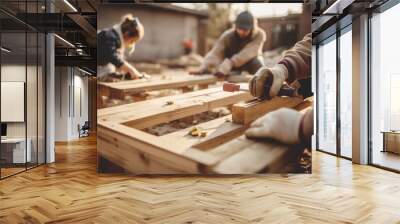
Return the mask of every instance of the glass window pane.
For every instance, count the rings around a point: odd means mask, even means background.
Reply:
[[[26,83],[27,87],[27,97],[26,101],[27,105],[27,140],[30,145],[30,159],[28,163],[28,168],[33,167],[37,165],[37,160],[38,156],[37,151],[38,150],[37,135],[38,130],[37,129],[37,103],[38,105],[37,98],[38,98],[37,93],[38,65],[37,67],[38,59],[38,52],[37,45],[38,37],[36,32],[27,33],[28,42],[28,50],[27,75],[27,79]]]
[[[351,30],[341,35],[340,40],[340,98],[340,117],[341,125],[340,123],[341,131],[341,145],[340,147],[341,151],[341,155],[351,158],[352,156],[352,34]]]
[[[372,95],[371,99],[372,143],[372,163],[394,169],[400,170],[400,107],[399,103],[400,87],[400,70],[398,56],[398,52],[400,52],[400,45],[397,43],[400,38],[400,32],[393,27],[398,27],[398,21],[400,21],[400,4],[399,4],[382,13],[374,15],[371,20],[372,31],[372,74],[371,81]]]
[[[30,162],[30,144],[26,144],[26,132],[25,107],[26,71],[26,32],[21,32],[17,33],[11,32],[1,34],[1,46],[8,51],[1,50],[1,65],[1,121],[3,128],[1,144],[2,177],[8,176],[25,170],[26,161]]]
[[[45,64],[45,35],[40,33],[39,35],[38,56],[39,63],[38,64],[38,76],[37,80],[38,84],[38,137],[38,164],[42,164],[45,163],[45,72],[44,68]]]
[[[317,90],[318,98],[318,148],[321,150],[333,153],[336,153],[336,41],[334,36],[333,40],[323,44],[319,46],[318,51],[318,92]]]

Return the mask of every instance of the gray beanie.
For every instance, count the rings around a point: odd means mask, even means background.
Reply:
[[[254,25],[254,18],[252,14],[248,11],[243,11],[245,12],[241,12],[237,17],[235,23],[236,27],[239,28],[243,29],[248,30],[252,29]]]

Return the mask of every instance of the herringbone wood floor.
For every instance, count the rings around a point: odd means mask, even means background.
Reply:
[[[97,175],[96,170],[96,149],[95,138],[91,137],[78,142],[57,145],[57,163],[43,166],[19,175],[0,181],[0,223],[173,223],[375,223],[400,223],[400,175],[366,166],[353,165],[348,161],[317,152],[313,153],[313,175],[295,175],[283,176],[279,175],[257,176],[201,177],[194,176],[184,177],[163,176],[153,177],[135,177],[119,175]]]

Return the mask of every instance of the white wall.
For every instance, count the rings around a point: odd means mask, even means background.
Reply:
[[[1,65],[1,81],[11,81],[26,82],[25,77],[26,73],[26,69],[25,65],[11,64],[7,65]],[[25,137],[25,122],[7,122],[7,137]],[[28,88],[27,97],[28,95],[27,103],[33,102],[36,98],[36,89]],[[35,121],[36,124],[36,114],[27,113],[28,122]],[[36,67],[28,66],[27,68],[28,74],[36,73]],[[29,80],[29,84],[36,85],[36,82],[32,83],[32,80]],[[7,110],[7,108],[0,108],[3,110]],[[36,100],[35,102],[35,108],[36,106]],[[31,107],[34,105],[30,105]],[[28,125],[28,127],[32,125]]]
[[[26,68],[25,64],[3,64],[1,67],[1,81],[20,82],[26,83],[26,89],[27,93],[26,102],[26,109],[22,107],[22,110],[26,110],[27,120],[24,122],[7,122],[7,137],[12,138],[24,138],[25,134],[30,140],[33,161],[36,162],[37,154],[38,153],[39,163],[44,163],[44,144],[45,146],[44,137],[45,134],[44,127],[45,122],[44,117],[44,94],[45,90],[43,88],[44,85],[43,80],[44,75],[40,66],[38,68],[29,64]],[[10,108],[1,108],[1,110],[7,110]]]
[[[135,61],[148,60],[153,60],[163,58],[175,58],[184,54],[184,50],[181,42],[186,39],[191,39],[193,42],[194,52],[197,52],[199,21],[197,17],[193,15],[187,15],[170,11],[155,9],[136,8],[132,6],[128,7],[124,6],[108,5],[102,5],[98,11],[98,22],[97,26],[98,30],[112,27],[115,24],[119,23],[122,17],[127,14],[130,13],[139,18],[143,25],[145,30],[144,38],[136,45],[135,51],[132,55],[125,57],[129,60]]]
[[[56,67],[55,70],[55,141],[68,141],[69,126],[68,122],[69,112],[69,88],[70,81],[69,70],[67,67]]]
[[[56,67],[56,80],[55,87],[56,85],[55,98],[55,141],[70,141],[79,138],[78,125],[83,125],[88,119],[88,78],[83,76],[81,72],[75,68],[67,67]]]

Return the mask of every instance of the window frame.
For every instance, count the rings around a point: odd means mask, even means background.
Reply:
[[[368,109],[367,113],[368,119],[368,153],[367,151],[368,159],[368,165],[393,172],[400,173],[400,168],[399,170],[382,165],[373,162],[373,155],[374,151],[373,146],[373,141],[372,118],[372,90],[373,92],[372,83],[373,70],[372,65],[372,45],[373,45],[372,41],[373,37],[372,32],[372,19],[374,18],[374,14],[381,14],[399,4],[400,4],[400,0],[389,0],[381,5],[367,12],[368,14],[368,35],[367,33],[368,39],[368,70],[367,68],[368,74]]]
[[[319,40],[316,44],[316,88],[317,92],[316,97],[317,98],[315,111],[316,115],[316,150],[325,153],[342,158],[349,160],[353,158],[342,155],[341,150],[341,129],[340,106],[341,101],[340,86],[341,76],[340,53],[340,37],[348,32],[352,32],[352,21],[349,22],[349,15],[343,18],[345,25],[339,28],[332,34],[323,39]],[[334,153],[328,151],[320,148],[319,137],[320,130],[319,123],[319,119],[320,101],[318,98],[318,93],[320,85],[319,60],[319,49],[321,44],[325,44],[331,41],[336,41],[336,94],[336,152]],[[342,22],[339,19],[338,23]],[[334,24],[335,27],[337,24]]]

